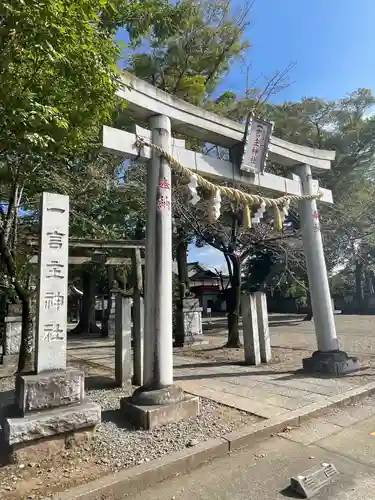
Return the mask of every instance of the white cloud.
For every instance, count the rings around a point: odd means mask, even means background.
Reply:
[[[223,272],[227,272],[226,262],[223,253],[208,245],[203,246],[205,247],[200,248],[190,245],[188,252],[188,261],[191,262],[197,261],[202,264],[212,269],[216,268],[216,269],[220,268]]]
[[[372,106],[370,109],[365,112],[363,116],[364,118],[368,118],[372,117],[375,113],[375,106]]]

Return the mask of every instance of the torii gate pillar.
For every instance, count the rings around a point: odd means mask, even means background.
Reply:
[[[153,150],[147,176],[146,262],[145,271],[145,320],[143,386],[136,390],[131,398],[124,398],[121,402],[122,409],[136,425],[149,429],[183,418],[196,417],[199,411],[199,399],[185,394],[181,389],[173,384],[173,349],[172,326],[172,195],[171,191],[172,183],[170,167],[166,159]],[[149,122],[152,133],[152,142],[170,154],[172,147],[170,118],[162,115],[151,117]]]
[[[303,367],[306,371],[323,372],[339,375],[359,369],[358,359],[349,357],[345,352],[339,350],[339,346],[336,331],[324,253],[316,200],[312,199],[299,201],[299,211],[304,250],[306,261],[307,270],[318,349],[310,358],[303,359]],[[300,165],[297,170],[300,177],[304,194],[312,194],[312,177],[310,165]]]

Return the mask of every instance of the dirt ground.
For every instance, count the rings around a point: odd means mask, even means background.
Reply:
[[[302,359],[310,356],[316,349],[315,325],[313,321],[305,322],[301,320],[302,316],[270,315],[269,320],[272,351],[272,360],[268,368],[275,371],[296,370],[302,369]],[[361,370],[352,375],[345,375],[359,386],[374,381],[375,371],[375,316],[346,316],[336,315],[335,319],[340,348],[350,355],[357,357],[361,363]],[[201,358],[220,363],[244,363],[244,349],[224,348],[227,334],[225,318],[204,325],[204,334],[207,344],[188,346],[173,350],[176,354]]]

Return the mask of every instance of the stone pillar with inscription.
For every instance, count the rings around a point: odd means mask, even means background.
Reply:
[[[37,301],[37,324],[35,344],[36,373],[17,376],[16,391],[18,415],[14,418],[7,418],[3,424],[5,439],[14,454],[25,457],[37,450],[48,454],[66,445],[88,439],[92,431],[101,418],[100,406],[84,401],[84,374],[79,370],[67,368],[67,295],[68,273],[69,219],[69,196],[43,192],[40,213],[39,278]]]

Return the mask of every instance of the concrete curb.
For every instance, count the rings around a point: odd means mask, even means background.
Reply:
[[[314,417],[320,416],[335,408],[343,407],[360,400],[375,393],[375,382],[356,388],[334,397],[327,403],[314,403],[290,412],[228,434],[218,439],[214,439],[203,442],[194,447],[173,453],[148,463],[128,469],[119,471],[91,482],[54,495],[52,500],[105,500],[109,498],[113,500],[123,499],[125,495],[134,494],[162,481],[180,474],[184,474],[211,460],[224,456],[231,452],[251,445],[282,431],[287,426],[297,426]]]

